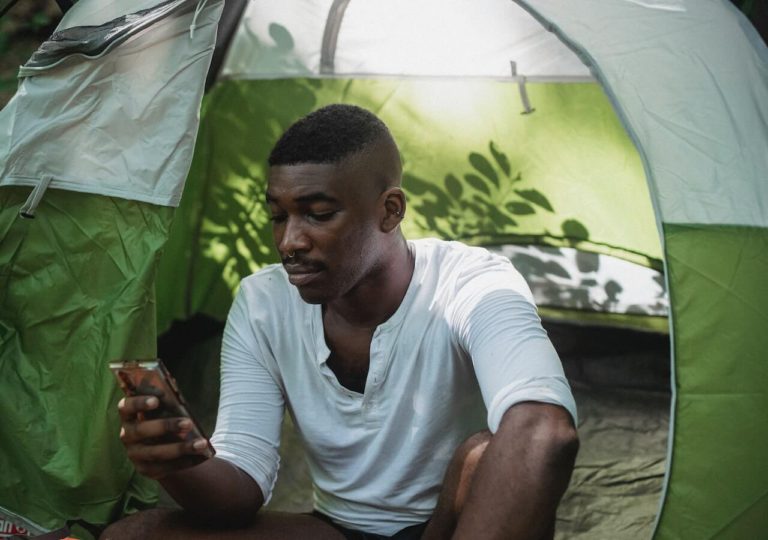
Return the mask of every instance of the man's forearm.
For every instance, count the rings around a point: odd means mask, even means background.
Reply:
[[[569,414],[561,407],[540,403],[521,403],[507,411],[496,434],[494,434],[477,467],[454,537],[460,539],[480,538],[513,540],[518,539],[538,540],[552,530],[557,506],[569,482],[578,446],[578,439]]]
[[[234,465],[224,460],[214,457],[197,466],[169,474],[160,480],[163,487],[181,507],[204,521],[233,525],[245,523],[251,520],[265,500],[258,485],[250,476]]]

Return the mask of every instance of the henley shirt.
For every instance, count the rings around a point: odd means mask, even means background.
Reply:
[[[486,428],[495,433],[504,412],[519,401],[535,401],[562,405],[576,421],[576,407],[558,357],[538,317],[528,285],[508,260],[484,249],[433,239],[407,242],[415,258],[414,273],[401,305],[373,334],[367,380],[362,394],[343,387],[326,363],[330,353],[324,337],[321,305],[305,304],[280,265],[268,266],[243,280],[229,314],[223,338],[221,361],[221,395],[216,429],[212,441],[219,457],[237,465],[257,482],[268,502],[277,477],[281,422],[287,408],[304,443],[313,484],[314,507],[340,525],[372,534],[392,535],[403,528],[429,520],[437,501],[445,471],[456,448],[471,434]]]

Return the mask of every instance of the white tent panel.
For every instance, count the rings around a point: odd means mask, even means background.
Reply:
[[[321,46],[326,19],[332,4],[332,0],[258,0],[248,4],[231,44],[220,74],[222,78],[270,78],[317,75],[320,71]]]
[[[740,12],[724,0],[656,1],[618,0],[533,0],[521,2],[550,22],[565,39],[588,51],[610,96],[622,96],[620,101],[612,100],[644,155],[661,220],[670,223],[722,224],[768,227],[768,49]]]
[[[591,74],[578,57],[520,7],[510,0],[485,0],[481,2],[468,0],[367,0],[351,2],[342,10],[335,54],[328,49],[327,56],[334,59],[334,76],[420,76],[509,78],[511,74],[510,62],[515,62],[518,74],[531,78],[591,80]],[[294,76],[319,75],[321,71],[321,45],[332,2],[306,0],[287,2],[279,0],[261,0],[248,5],[222,71],[224,78],[270,78]]]
[[[419,76],[482,77],[508,78],[511,74],[510,62],[516,62],[517,74],[532,78],[590,78],[589,70],[578,57],[520,7],[510,0],[419,0],[391,0],[387,1],[350,2],[340,29],[335,64],[337,74],[390,74]]]
[[[488,246],[488,249],[509,258],[528,283],[538,306],[573,309],[590,312],[668,316],[669,307],[663,276],[659,271],[607,255],[583,252],[567,247],[558,248],[541,246],[504,245],[500,246]]]
[[[32,75],[21,80],[18,92],[0,114],[0,185],[44,185],[44,178],[51,178],[50,187],[119,197],[177,207],[188,171],[196,138],[199,108],[223,2],[213,0],[195,16],[196,1],[190,1],[177,13],[163,19],[96,59],[74,54],[46,68],[36,68]],[[193,19],[197,25],[194,35],[189,35]],[[79,3],[72,9],[79,11],[88,7]]]

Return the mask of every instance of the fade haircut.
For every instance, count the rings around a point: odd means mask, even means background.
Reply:
[[[343,104],[332,104],[319,109],[302,118],[290,126],[276,143],[270,154],[268,161],[269,166],[305,164],[334,164],[363,150],[372,143],[384,139],[392,139],[390,132],[384,123],[372,113],[358,106]]]

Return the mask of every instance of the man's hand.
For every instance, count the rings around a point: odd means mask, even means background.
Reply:
[[[184,440],[193,426],[188,418],[149,418],[160,411],[160,403],[157,397],[143,395],[123,398],[118,405],[122,426],[120,437],[137,471],[146,476],[159,480],[168,493],[185,509],[191,512],[198,518],[213,523],[217,522],[230,526],[251,521],[257,510],[263,505],[264,498],[259,487],[253,479],[234,465],[215,457],[208,459],[203,456],[208,442],[202,438],[189,441]]]
[[[189,418],[167,418],[149,419],[145,417],[158,410],[160,403],[158,398],[153,396],[134,396],[121,399],[118,405],[122,425],[120,436],[130,459],[139,473],[154,479],[161,479],[173,472],[194,466],[206,459],[203,455],[207,447],[207,441],[200,439],[188,441],[184,440],[193,427]]]

